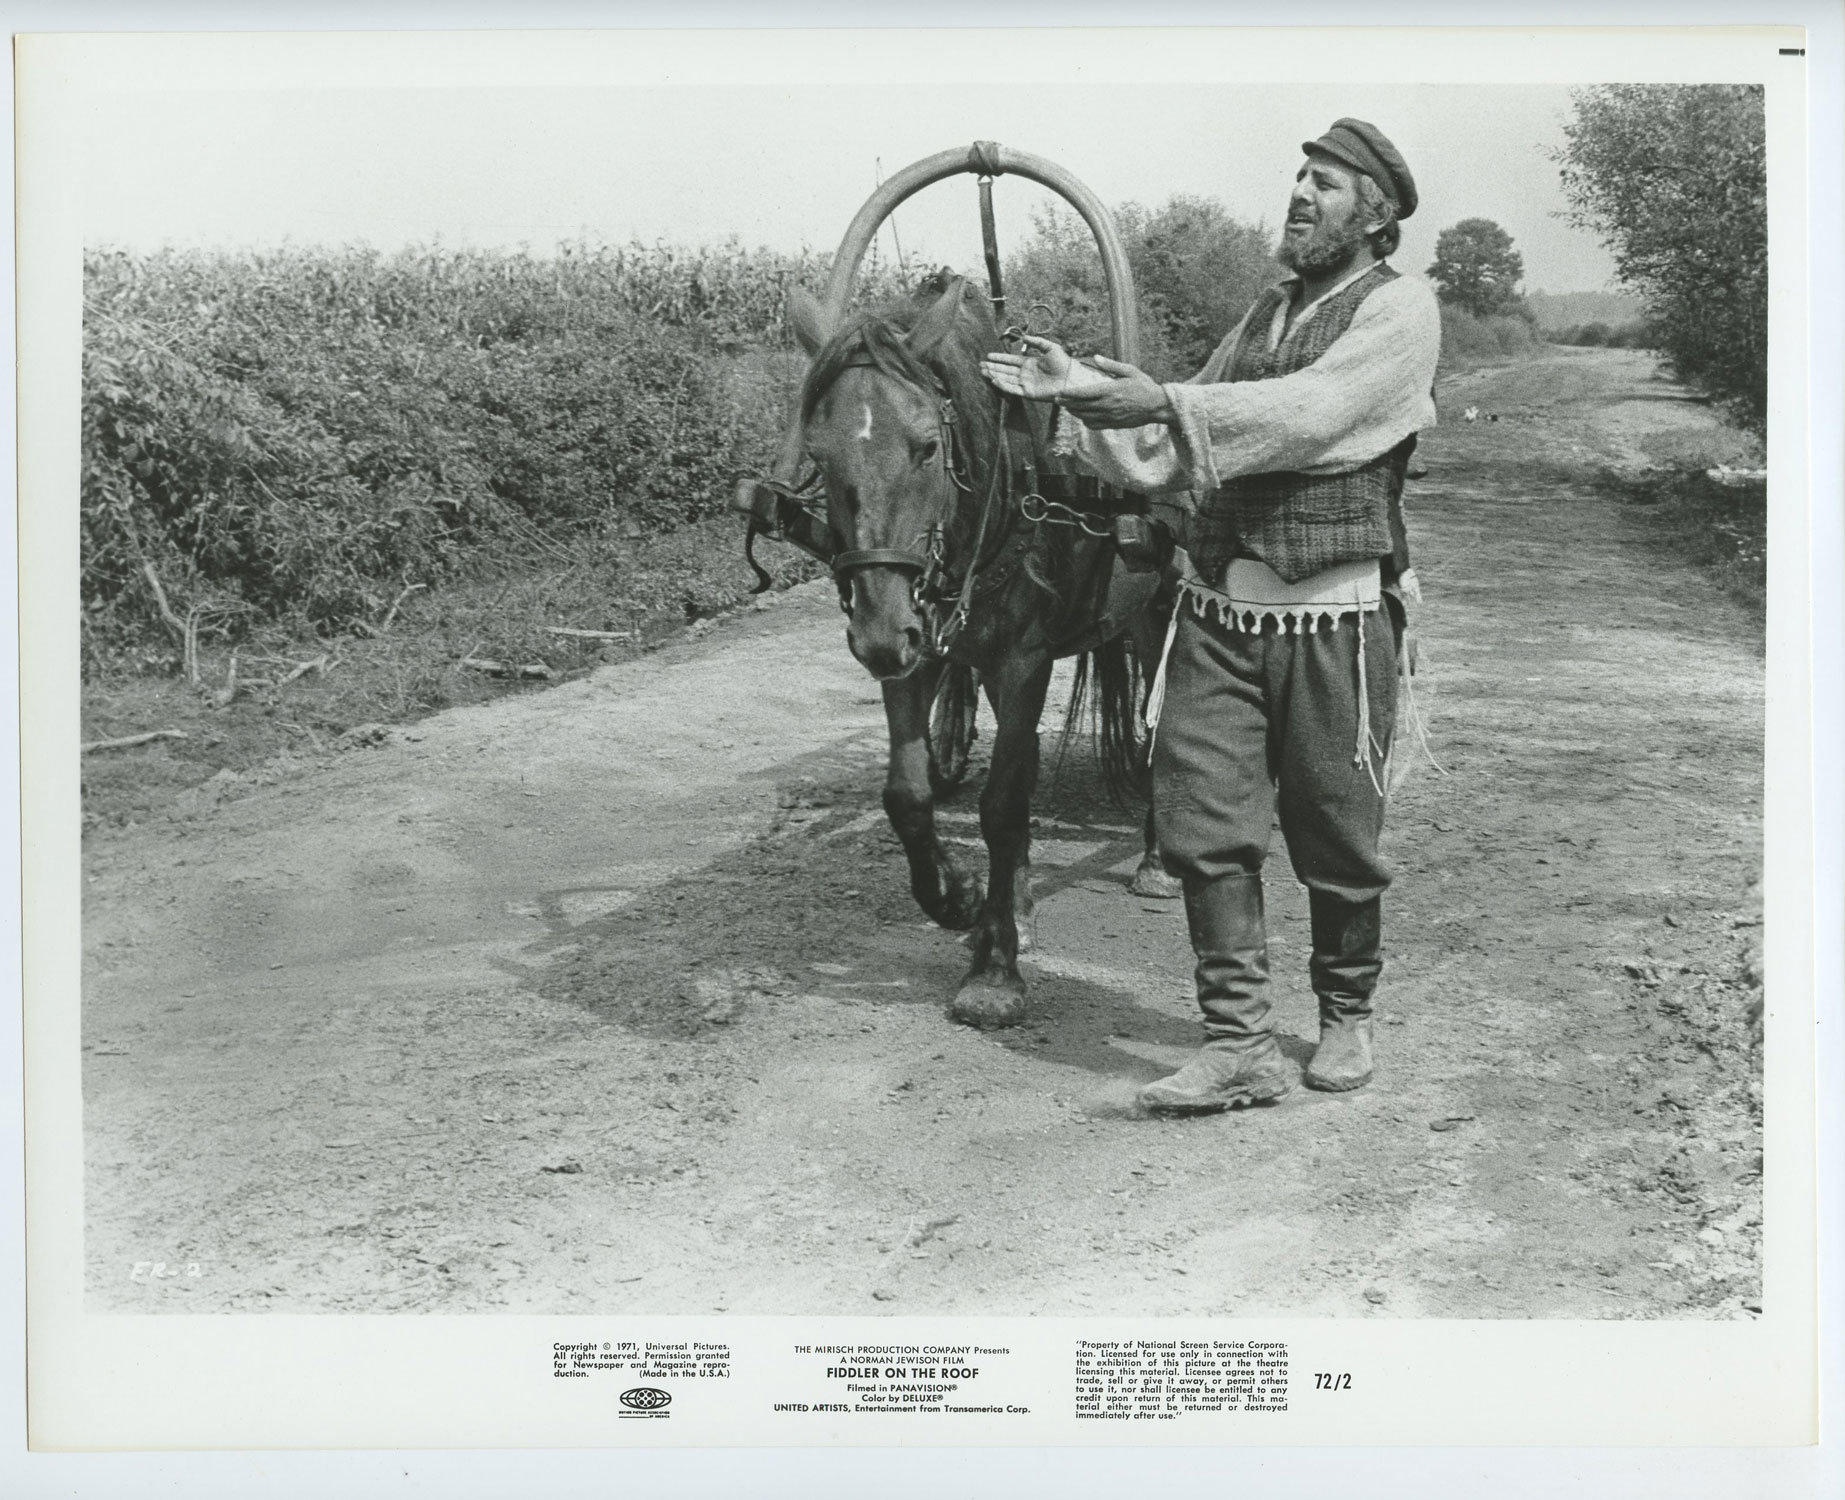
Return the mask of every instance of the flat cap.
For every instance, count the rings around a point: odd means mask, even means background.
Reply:
[[[1375,125],[1347,116],[1336,121],[1325,134],[1316,140],[1302,143],[1303,152],[1325,154],[1372,177],[1395,206],[1399,220],[1411,216],[1419,200],[1414,180],[1402,156],[1386,136]]]

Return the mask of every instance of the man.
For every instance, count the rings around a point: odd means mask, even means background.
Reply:
[[[1168,643],[1153,763],[1156,829],[1169,867],[1183,885],[1207,1043],[1180,1071],[1141,1090],[1151,1110],[1202,1113],[1280,1098],[1295,1081],[1273,1035],[1260,874],[1276,810],[1296,874],[1309,889],[1313,951],[1309,970],[1320,1008],[1320,1042],[1304,1076],[1309,1086],[1337,1092],[1363,1086],[1373,1075],[1372,996],[1381,968],[1380,899],[1390,877],[1377,852],[1385,802],[1384,764],[1395,723],[1402,592],[1415,592],[1400,517],[1400,489],[1416,433],[1436,420],[1431,395],[1441,331],[1433,293],[1387,266],[1418,193],[1403,157],[1375,126],[1348,117],[1305,146],[1277,257],[1293,275],[1261,297],[1192,381],[1162,386],[1132,366],[1100,358],[1085,366],[1042,339],[1026,355],[993,354],[985,372],[1000,389],[1065,405],[1058,444],[1107,480],[1144,493],[1193,491],[1187,570]]]

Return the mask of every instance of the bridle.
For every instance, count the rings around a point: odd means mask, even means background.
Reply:
[[[913,573],[911,600],[926,622],[924,652],[933,659],[945,656],[959,637],[970,612],[982,566],[981,556],[996,505],[1010,498],[1010,465],[1003,400],[996,424],[995,450],[965,575],[957,591],[950,576],[947,557],[947,524],[954,510],[954,492],[971,493],[963,442],[957,438],[960,424],[952,397],[937,382],[934,390],[922,392],[935,401],[938,425],[938,449],[946,499],[942,517],[917,534],[915,550],[885,547],[843,550],[832,558],[832,570],[842,610],[850,619],[852,576],[864,568],[885,567]],[[849,361],[840,368],[876,368],[887,377],[920,391],[919,385],[866,357]]]
[[[754,592],[767,590],[772,582],[751,551],[758,534],[792,542],[830,565],[842,611],[851,617],[853,577],[867,568],[891,568],[911,575],[911,600],[926,625],[922,647],[925,657],[938,660],[952,651],[978,599],[1007,583],[1025,563],[1025,555],[1044,526],[1069,527],[1097,540],[1112,536],[1113,508],[1092,512],[1064,502],[1095,497],[1065,475],[1050,472],[1038,431],[1014,398],[997,392],[994,447],[964,575],[954,578],[948,556],[950,527],[957,513],[956,492],[972,494],[970,455],[955,403],[941,375],[918,360],[923,374],[894,369],[867,347],[834,365],[829,383],[851,368],[871,368],[933,403],[936,412],[943,497],[941,515],[916,535],[909,547],[840,548],[823,499],[824,476],[810,459],[792,478],[766,477],[740,480],[738,508],[750,514],[744,557],[759,579]],[[1019,417],[1030,444],[1021,458],[1026,483],[1015,495],[1009,428]],[[960,305],[959,279],[941,294],[949,307]],[[1028,327],[1007,327],[1000,337],[1009,343],[1033,331]],[[987,555],[989,535],[1003,510],[1002,536]],[[1050,425],[1054,431],[1059,414],[1053,405]],[[1010,524],[1014,512],[1023,526]]]

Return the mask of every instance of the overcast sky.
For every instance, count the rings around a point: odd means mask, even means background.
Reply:
[[[131,247],[249,244],[527,246],[542,252],[566,240],[717,242],[734,235],[750,246],[831,248],[882,172],[981,137],[1051,157],[1113,205],[1130,199],[1154,206],[1178,192],[1218,196],[1240,217],[1278,226],[1303,142],[1344,114],[1372,120],[1397,142],[1417,178],[1423,203],[1405,229],[1398,268],[1421,273],[1431,261],[1436,232],[1462,218],[1483,215],[1507,228],[1525,259],[1527,288],[1558,292],[1608,288],[1613,265],[1592,235],[1569,227],[1553,159],[1571,105],[1567,88],[1446,85],[1131,85],[1094,93],[963,86],[788,87],[242,89],[113,93],[90,115],[84,174],[86,239]],[[896,227],[910,258],[974,268],[980,253],[973,179],[957,177],[928,190],[899,211]],[[1016,240],[1047,193],[1015,178],[997,191],[1002,237]]]

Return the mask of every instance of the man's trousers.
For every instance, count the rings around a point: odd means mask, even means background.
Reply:
[[[1256,633],[1232,629],[1211,610],[1201,614],[1184,598],[1170,653],[1153,763],[1155,828],[1167,868],[1189,884],[1260,873],[1277,810],[1294,871],[1305,886],[1352,904],[1380,896],[1391,878],[1376,850],[1384,813],[1385,757],[1395,725],[1399,628],[1389,603],[1371,613],[1342,615],[1336,627],[1290,633],[1272,617]],[[1362,633],[1367,720],[1361,745],[1359,642]]]

